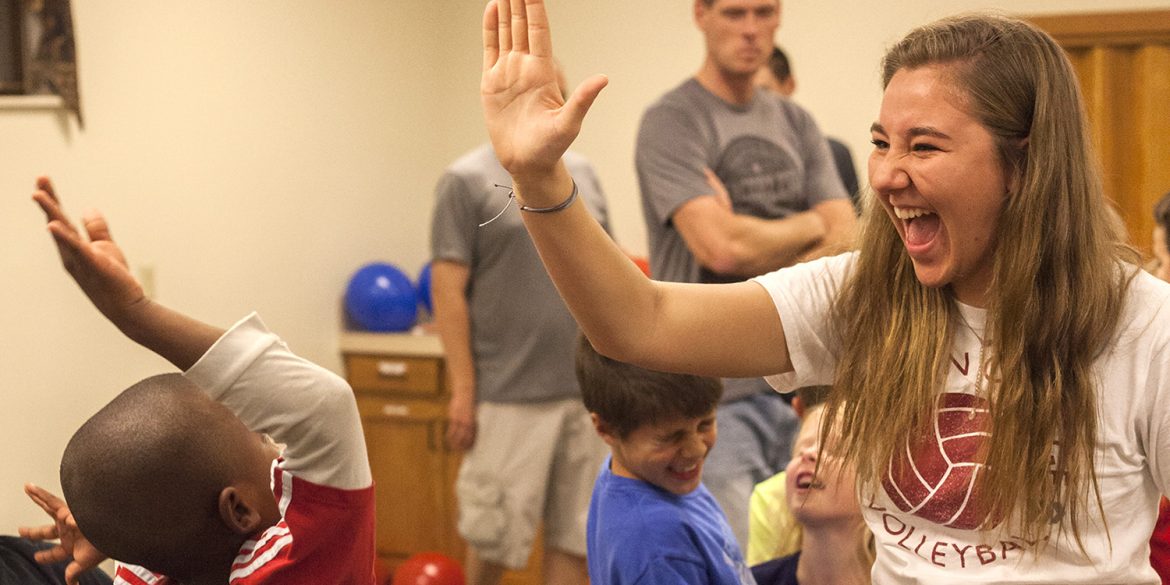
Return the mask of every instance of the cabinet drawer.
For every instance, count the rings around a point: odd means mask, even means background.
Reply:
[[[359,412],[364,424],[390,424],[402,422],[414,423],[419,422],[433,422],[442,425],[445,430],[447,410],[445,401],[423,400],[406,398],[402,399],[387,398],[382,396],[360,395],[356,397]]]
[[[432,358],[402,357],[363,355],[346,355],[345,360],[348,380],[356,392],[380,392],[401,395],[425,397],[439,397],[443,389],[441,378],[440,360]]]

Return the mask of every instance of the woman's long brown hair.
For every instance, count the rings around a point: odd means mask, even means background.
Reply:
[[[914,31],[888,52],[883,62],[883,87],[898,70],[941,65],[967,109],[994,136],[1011,188],[994,233],[994,272],[987,296],[986,348],[990,438],[982,455],[986,466],[975,484],[986,514],[981,529],[990,530],[1006,520],[1013,535],[1033,543],[1050,536],[1054,522],[1070,530],[1082,552],[1081,529],[1090,500],[1100,509],[1094,462],[1097,433],[1097,385],[1092,364],[1114,337],[1131,271],[1125,263],[1136,259],[1111,220],[1088,137],[1082,102],[1073,68],[1058,45],[1046,34],[1021,21],[992,16],[967,16],[943,20]],[[841,353],[827,420],[839,419],[845,428],[840,452],[857,467],[859,480],[869,489],[876,489],[894,454],[936,416],[936,401],[945,383],[955,330],[962,325],[950,288],[927,288],[917,281],[912,263],[882,206],[868,201],[855,266],[832,310]]]

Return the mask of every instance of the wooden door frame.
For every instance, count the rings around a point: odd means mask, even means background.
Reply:
[[[1167,150],[1164,136],[1167,132],[1165,96],[1170,93],[1165,71],[1166,52],[1170,47],[1170,9],[1033,15],[1022,17],[1051,35],[1069,54],[1080,75],[1087,75],[1081,80],[1091,125],[1090,130],[1102,168],[1105,191],[1126,223],[1131,243],[1145,255],[1150,253],[1149,235],[1153,228],[1152,207],[1170,185],[1170,174],[1161,163]],[[1113,87],[1121,94],[1109,93],[1114,75],[1126,75],[1124,67],[1152,67],[1158,72],[1135,86]],[[1129,111],[1150,112],[1139,116],[1156,115],[1156,128],[1139,129],[1132,124],[1143,124],[1139,119],[1127,114],[1118,115],[1117,106],[1123,103],[1132,107]],[[1136,151],[1126,146],[1134,136],[1137,140]]]
[[[1100,45],[1128,45],[1170,42],[1170,9],[1115,12],[1095,12],[1022,16],[1049,34],[1065,48],[1073,48]]]

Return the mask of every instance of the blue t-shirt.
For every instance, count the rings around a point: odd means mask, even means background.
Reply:
[[[607,458],[596,481],[590,505],[587,530],[587,556],[590,580],[593,585],[756,585],[751,572],[744,561],[724,514],[705,486],[701,485],[691,493],[681,496],[670,493],[644,481],[614,475],[610,469],[611,458]]]

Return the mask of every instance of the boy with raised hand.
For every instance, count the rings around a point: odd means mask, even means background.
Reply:
[[[719,379],[652,371],[601,356],[582,335],[578,349],[576,367],[586,408],[590,411],[596,430],[613,451],[600,470],[591,501],[587,526],[587,557],[591,582],[595,585],[647,585],[651,584],[702,585],[756,585],[723,512],[702,482],[703,463],[716,440],[715,410],[723,391]]]
[[[54,519],[54,526],[24,531],[32,537],[61,537],[61,546],[42,555],[46,559],[71,558],[69,581],[107,556],[119,560],[115,582],[131,584],[372,584],[374,580],[374,492],[357,408],[350,387],[339,377],[295,355],[253,314],[225,331],[173,311],[146,297],[100,215],[88,214],[83,221],[88,241],[63,213],[49,180],[40,178],[33,198],[44,212],[64,266],[100,312],[131,339],[164,357],[185,373],[154,376],[132,385],[87,421],[71,439],[60,462],[64,501],[33,485],[26,488],[33,500]]]

